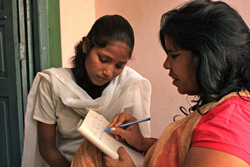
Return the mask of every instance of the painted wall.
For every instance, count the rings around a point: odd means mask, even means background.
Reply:
[[[179,95],[175,86],[172,85],[172,81],[168,75],[168,71],[164,70],[163,65],[166,56],[159,43],[158,35],[160,20],[162,14],[186,1],[184,0],[159,0],[155,1],[149,0],[99,0],[95,0],[95,2],[86,0],[82,1],[78,0],[70,4],[70,0],[61,1],[61,26],[62,44],[63,66],[67,66],[68,57],[74,53],[72,48],[76,41],[86,34],[94,20],[106,14],[119,14],[126,18],[131,24],[134,29],[136,41],[132,59],[128,64],[128,66],[132,67],[142,75],[150,80],[152,87],[151,121],[152,137],[159,137],[165,127],[173,121],[173,117],[177,114],[182,114],[179,110],[179,106],[183,106],[188,107],[192,98],[184,95]],[[250,25],[250,13],[248,9],[250,5],[250,0],[224,0],[237,10],[243,17],[248,25]],[[83,8],[88,10],[82,10]],[[65,31],[67,29],[70,31]]]
[[[80,41],[83,36],[87,35],[88,32],[96,19],[95,18],[95,1],[93,0],[60,0],[60,12],[61,34],[61,42],[62,66],[65,67],[70,67],[71,63],[70,58],[75,55],[74,54],[74,48],[77,42]]]

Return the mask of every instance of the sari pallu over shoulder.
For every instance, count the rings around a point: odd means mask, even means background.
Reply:
[[[194,110],[191,114],[184,118],[175,122],[171,123],[164,131],[157,142],[150,148],[146,155],[144,162],[144,167],[158,166],[179,167],[184,166],[185,160],[190,148],[192,139],[192,135],[195,128],[198,124],[203,115]],[[232,97],[240,95],[240,96],[250,98],[250,93],[245,90],[238,93],[237,92],[233,92],[225,96],[217,102],[212,102],[205,105],[200,108],[200,112],[203,114],[207,113],[210,110],[216,107],[226,100]]]

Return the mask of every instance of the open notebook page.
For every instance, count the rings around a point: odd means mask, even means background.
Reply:
[[[132,148],[125,143],[115,140],[115,138],[108,132],[104,132],[104,130],[109,124],[109,122],[101,115],[92,110],[90,110],[84,120],[82,120],[79,122],[77,130],[88,140],[92,143],[103,152],[107,155],[112,158],[117,159],[119,158],[117,151],[120,146],[124,147],[129,154],[136,165],[137,166],[142,166],[144,159],[144,155],[136,150]]]

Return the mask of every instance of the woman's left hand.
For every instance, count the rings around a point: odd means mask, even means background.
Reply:
[[[135,167],[135,165],[130,156],[127,152],[123,147],[120,147],[118,150],[119,159],[113,159],[105,155],[104,157],[105,161],[105,163],[106,167]]]

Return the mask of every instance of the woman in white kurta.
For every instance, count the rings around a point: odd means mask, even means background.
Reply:
[[[132,28],[128,22],[123,17],[116,15],[102,17],[96,21],[87,36],[82,39],[76,46],[76,55],[73,61],[74,68],[51,68],[38,73],[34,80],[33,84],[28,97],[27,111],[25,117],[25,137],[22,166],[33,166],[37,167],[44,166],[69,166],[74,155],[84,138],[76,130],[77,123],[86,116],[87,112],[91,109],[101,114],[110,121],[117,114],[123,112],[128,112],[139,120],[149,117],[151,86],[148,80],[143,77],[132,69],[126,66],[127,61],[130,59],[134,44],[134,37]],[[150,125],[149,122],[141,124],[142,132],[145,136],[150,136]]]

